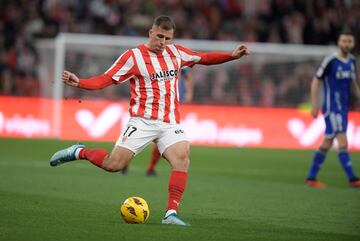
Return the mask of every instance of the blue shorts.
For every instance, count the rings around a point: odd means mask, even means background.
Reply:
[[[342,133],[346,133],[347,129],[348,119],[348,114],[346,113],[334,112],[330,112],[330,114],[325,117],[325,126],[326,124],[325,132],[325,136],[328,138],[334,138],[337,134]]]

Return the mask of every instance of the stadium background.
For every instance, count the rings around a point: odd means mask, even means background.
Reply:
[[[360,40],[359,32],[360,6],[359,1],[312,1],[254,0],[198,1],[180,0],[162,1],[127,0],[121,1],[58,1],[54,0],[42,1],[22,1],[1,1],[0,36],[0,94],[19,96],[39,96],[42,92],[37,65],[43,60],[36,46],[36,41],[45,38],[55,38],[59,32],[103,34],[133,36],[147,36],[147,31],[154,16],[165,12],[174,17],[177,24],[176,34],[178,38],[219,40],[223,41],[230,40],[250,42],[335,45],[338,32],[346,25],[356,33],[358,45]],[[291,62],[274,68],[271,64],[264,66],[244,66],[240,69],[232,68],[223,81],[224,74],[219,74],[214,78],[210,78],[213,74],[203,75],[202,79],[195,79],[195,93],[194,103],[251,106],[277,106],[296,107],[301,103],[308,101],[309,83],[318,64],[312,62],[293,67]],[[95,60],[87,61],[85,56],[68,56],[67,65],[82,76],[88,76],[104,70],[94,67]],[[107,97],[117,100],[119,95],[126,95],[128,88],[118,88],[120,92]],[[115,53],[101,68],[107,68],[118,53]],[[77,98],[79,93],[70,93],[69,98]],[[78,60],[85,57],[83,62]],[[357,106],[353,100],[353,107]]]
[[[2,0],[0,4],[0,157],[0,240],[135,240],[167,240],[170,234],[173,240],[356,240],[360,238],[359,191],[349,190],[334,151],[330,153],[320,177],[329,184],[329,188],[321,191],[303,188],[303,184],[312,153],[311,149],[316,148],[321,141],[323,125],[321,118],[311,119],[309,112],[309,93],[311,79],[321,60],[320,56],[283,55],[281,48],[294,47],[319,49],[334,46],[338,32],[346,26],[354,31],[358,43],[354,53],[358,57],[360,42],[360,2],[355,0],[214,0],[204,1],[182,0],[125,0],[121,1],[109,0]],[[195,226],[185,232],[175,227],[164,228],[158,223],[163,214],[165,194],[153,190],[166,190],[168,167],[164,161],[158,165],[159,178],[150,181],[143,175],[150,152],[149,148],[135,159],[128,176],[110,175],[80,162],[54,171],[48,165],[48,160],[53,152],[72,143],[64,140],[84,141],[90,147],[101,147],[110,150],[127,117],[128,86],[117,86],[100,91],[91,92],[65,87],[60,102],[54,99],[54,82],[55,42],[60,33],[95,34],[118,36],[146,37],[149,24],[157,14],[168,14],[175,19],[177,26],[176,38],[181,39],[222,41],[215,43],[245,42],[280,47],[279,55],[256,54],[239,63],[207,68],[195,67],[192,71],[195,86],[194,101],[181,107],[183,120],[191,131],[190,136],[193,144],[213,147],[193,147],[191,155],[192,163],[189,184],[181,211],[183,216]],[[84,77],[101,74],[120,54],[112,49],[104,55],[99,55],[95,46],[88,51],[75,44],[67,48],[64,64],[66,68]],[[148,225],[134,227],[123,224],[116,210],[119,203],[127,197],[135,194],[142,196],[150,203],[151,213]],[[352,97],[349,136],[354,168],[359,174],[360,126],[360,102]],[[95,129],[96,118],[119,112],[117,118],[107,118]],[[62,107],[59,117],[54,111],[59,102]],[[252,147],[248,148],[225,148],[220,146]]]
[[[0,116],[0,135],[7,137],[39,137],[82,140],[105,141],[114,140],[128,118],[124,111],[117,121],[98,123],[102,128],[103,135],[92,135],[87,127],[108,110],[109,105],[119,103],[125,109],[129,98],[129,83],[91,92],[60,85],[61,65],[82,77],[94,76],[104,72],[124,50],[136,46],[137,37],[146,37],[149,26],[154,16],[165,12],[174,17],[177,24],[176,36],[180,39],[188,39],[189,45],[206,46],[202,51],[217,51],[221,44],[229,52],[240,40],[248,43],[253,55],[249,58],[219,66],[195,66],[191,72],[194,83],[194,98],[190,104],[204,106],[237,106],[232,112],[233,117],[223,121],[219,116],[227,116],[226,108],[205,109],[207,113],[219,113],[210,115],[199,115],[198,107],[182,106],[182,118],[197,123],[199,129],[188,131],[193,144],[206,145],[248,146],[274,148],[315,148],[319,145],[324,124],[320,117],[315,121],[305,112],[309,110],[309,90],[311,80],[324,55],[335,50],[328,46],[334,46],[338,32],[346,26],[359,35],[359,3],[355,1],[175,1],[2,1],[1,10],[0,95],[7,96],[43,98],[42,102],[34,100],[31,108],[24,108],[25,99],[3,98]],[[351,113],[349,125],[349,147],[353,150],[360,150],[360,120],[357,113]],[[60,33],[75,34],[67,39],[76,39],[79,34],[86,34],[81,39],[90,40],[101,36],[88,45],[83,40],[75,44],[70,41],[62,46],[57,45],[61,37]],[[107,40],[114,46],[102,45],[106,36],[116,36],[133,37],[127,45],[116,45],[122,38]],[[60,100],[71,99],[82,100],[82,105],[63,101],[59,105],[50,99]],[[351,110],[357,112],[360,108],[359,101],[352,97]],[[56,61],[61,48],[64,48],[64,57],[60,63]],[[274,110],[270,108],[292,108],[292,114],[283,114],[289,111]],[[258,108],[256,118],[254,113],[243,107]],[[273,121],[255,121],[259,118]],[[98,100],[97,104],[88,102],[92,100]],[[66,113],[75,106],[76,110]],[[201,41],[212,40],[210,44]],[[108,105],[100,103],[109,100]],[[104,128],[112,124],[114,128]],[[109,132],[113,134],[110,139]]]

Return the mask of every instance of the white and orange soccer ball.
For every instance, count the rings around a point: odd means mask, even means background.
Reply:
[[[121,215],[125,221],[125,222],[134,224],[138,224],[145,223],[146,221],[149,217],[150,211],[147,203],[143,198],[139,197],[128,197],[120,207],[120,211]]]

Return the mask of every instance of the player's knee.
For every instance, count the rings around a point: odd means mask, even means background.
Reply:
[[[330,149],[333,143],[333,139],[331,139],[325,138],[321,146],[321,148],[326,149]]]
[[[183,170],[186,171],[189,169],[190,162],[189,155],[188,157],[187,153],[185,153],[183,154],[178,156],[177,161],[177,169]]]
[[[319,152],[324,155],[326,155],[328,152],[330,148],[328,147],[320,146],[319,150],[318,148],[318,152]]]
[[[346,151],[348,148],[348,143],[346,142],[339,143],[341,142],[339,142],[338,150],[342,150]]]
[[[184,166],[186,169],[187,171],[189,168],[190,164],[190,160],[188,157],[184,162]]]

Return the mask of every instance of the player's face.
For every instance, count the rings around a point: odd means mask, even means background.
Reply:
[[[171,43],[173,39],[174,31],[173,29],[169,30],[166,30],[161,28],[157,26],[153,26],[149,31],[149,48],[156,52],[162,52],[167,45]]]
[[[342,52],[348,54],[346,53],[350,53],[352,49],[353,49],[355,44],[354,37],[351,35],[341,34],[338,41],[338,45]]]

